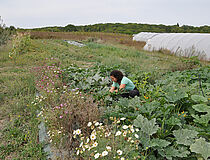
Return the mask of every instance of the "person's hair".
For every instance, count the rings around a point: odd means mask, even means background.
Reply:
[[[116,78],[117,79],[117,83],[119,83],[120,84],[123,77],[124,76],[122,72],[118,70],[113,70],[110,74],[110,76],[112,76]]]

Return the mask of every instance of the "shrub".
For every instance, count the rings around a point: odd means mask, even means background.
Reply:
[[[10,37],[10,32],[8,28],[7,30],[5,23],[4,25],[2,18],[1,20],[1,15],[0,18],[0,46],[6,44],[6,43]]]
[[[29,33],[17,33],[17,35],[13,35],[12,40],[13,47],[12,48],[10,54],[9,52],[9,57],[12,58],[17,56],[28,52],[31,44],[31,41]]]

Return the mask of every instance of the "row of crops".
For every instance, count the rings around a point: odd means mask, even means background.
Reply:
[[[61,150],[69,151],[68,157],[74,158],[95,159],[180,159],[207,159],[210,155],[210,127],[209,123],[210,117],[210,105],[209,100],[210,92],[210,66],[204,67],[191,70],[172,72],[167,73],[155,81],[151,81],[153,75],[149,73],[141,73],[133,75],[124,69],[123,71],[128,77],[134,81],[141,94],[137,97],[131,99],[121,98],[117,95],[108,92],[111,84],[109,73],[114,69],[120,69],[120,66],[109,67],[99,64],[93,66],[88,68],[80,68],[74,64],[64,68],[60,66],[58,60],[51,58],[51,65],[35,68],[38,77],[36,84],[41,96],[37,96],[32,105],[41,106],[40,119],[45,121],[48,131],[49,143]]]

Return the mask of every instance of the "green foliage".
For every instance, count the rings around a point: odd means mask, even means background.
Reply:
[[[205,139],[203,138],[198,138],[200,139],[196,139],[195,142],[196,143],[193,143],[190,147],[190,149],[191,151],[202,155],[202,158],[203,156],[205,160],[207,160],[210,156],[210,143],[205,141]]]
[[[143,24],[131,23],[124,24],[120,23],[108,23],[104,24],[96,24],[92,25],[76,26],[70,24],[64,27],[51,27],[37,28],[32,30],[41,31],[49,31],[53,32],[64,31],[69,31],[96,32],[102,32],[117,33],[130,34],[130,35],[139,33],[140,32],[149,32],[168,33],[210,33],[210,28],[209,26],[205,26],[195,27],[186,25],[180,26],[177,25],[177,24],[169,26],[163,25],[162,24],[158,25]]]
[[[209,100],[207,98],[200,95],[192,95],[191,97],[194,102],[199,103],[203,102],[207,102]]]
[[[142,132],[150,136],[156,133],[159,127],[156,125],[156,120],[155,118],[151,120],[146,119],[148,118],[144,118],[144,116],[140,115],[138,115],[136,119],[134,121],[134,126],[140,128]]]
[[[193,130],[185,129],[181,129],[173,131],[173,133],[177,141],[176,142],[177,144],[181,144],[189,146],[190,145],[193,143],[193,139],[197,137],[198,132]]]
[[[11,34],[13,33],[14,29],[13,27],[9,28],[7,28],[2,19],[0,15],[0,46],[6,44],[7,42],[10,38]]]
[[[17,33],[17,35],[14,35],[12,40],[13,48],[12,47],[10,54],[9,52],[9,57],[12,58],[28,52],[30,48],[31,44],[31,42],[30,35],[27,33]]]

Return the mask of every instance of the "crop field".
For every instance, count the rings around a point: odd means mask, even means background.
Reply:
[[[108,33],[73,33],[33,32],[29,33],[18,33],[5,45],[0,46],[0,159],[108,159],[130,159],[148,160],[177,159],[192,160],[203,159],[207,160],[210,156],[210,77],[210,62],[197,60],[197,57],[188,58],[178,57],[162,52],[147,52],[142,50],[144,43],[132,41],[132,37],[128,35]],[[112,83],[109,75],[111,71],[116,69],[122,71],[127,77],[133,81],[140,92],[140,96],[128,99],[120,98],[118,94],[108,92]],[[39,126],[41,122],[45,124],[46,135],[43,141],[40,140],[40,130]],[[76,41],[85,45],[81,47],[70,44],[67,40]],[[50,153],[45,151],[47,144],[51,149]]]

